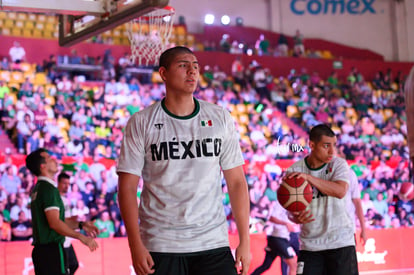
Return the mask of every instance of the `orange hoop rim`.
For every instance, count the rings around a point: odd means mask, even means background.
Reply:
[[[168,16],[171,16],[175,14],[175,10],[172,6],[168,6],[168,5],[162,8],[158,9],[157,9],[146,14],[138,17],[136,19],[144,20],[145,21],[149,21],[150,18],[155,18],[160,19],[164,18]],[[150,14],[158,11],[164,11],[164,14],[156,15],[152,15]]]

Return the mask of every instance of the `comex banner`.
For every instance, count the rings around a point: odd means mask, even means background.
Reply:
[[[303,15],[307,14],[314,15],[329,14],[333,15],[344,14],[356,15],[369,14],[376,14],[375,4],[376,0],[291,0],[290,8],[293,13],[297,15]]]

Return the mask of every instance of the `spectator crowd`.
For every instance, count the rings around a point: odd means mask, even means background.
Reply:
[[[354,67],[345,79],[339,79],[335,72],[325,80],[321,78],[317,71],[293,70],[287,76],[275,76],[257,62],[246,64],[235,58],[230,76],[214,64],[208,64],[202,71],[200,86],[195,94],[197,98],[218,104],[229,110],[234,118],[240,137],[240,142],[246,163],[244,167],[250,191],[251,215],[251,233],[263,232],[267,211],[275,201],[278,184],[286,168],[308,152],[306,136],[309,129],[319,123],[329,124],[338,136],[337,154],[348,160],[350,167],[357,173],[367,228],[394,228],[414,225],[414,211],[412,202],[405,202],[399,199],[398,192],[402,182],[409,181],[408,156],[404,102],[402,90],[404,76],[391,71],[379,72],[374,79],[366,79]],[[115,61],[108,51],[103,58],[110,64],[103,67],[105,80],[91,85],[78,75],[73,76],[56,71],[53,60],[37,66],[48,74],[48,85],[38,85],[28,78],[18,87],[10,87],[5,79],[0,79],[1,120],[4,131],[16,146],[17,154],[6,151],[2,157],[4,161],[0,165],[0,236],[3,241],[30,239],[32,234],[29,195],[35,180],[22,162],[16,161],[21,156],[43,147],[59,160],[61,169],[71,175],[71,186],[67,196],[72,212],[80,221],[92,219],[101,231],[100,238],[118,237],[126,235],[117,202],[117,178],[115,167],[124,128],[131,115],[143,109],[164,96],[164,85],[157,81],[143,82],[124,70],[125,58]],[[228,218],[229,230],[234,231],[235,227],[226,187],[223,180],[223,203]],[[19,70],[19,64],[9,61],[13,66],[2,67],[2,70]],[[139,202],[142,183],[136,196]],[[257,47],[264,47],[260,40]]]

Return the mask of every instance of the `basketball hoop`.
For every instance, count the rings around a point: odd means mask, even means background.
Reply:
[[[145,59],[145,65],[147,66],[151,64],[155,65],[160,55],[167,47],[169,43],[169,39],[171,35],[175,12],[174,8],[167,6],[161,9],[157,9],[151,12],[141,16],[131,21],[127,25],[127,31],[130,42],[131,50],[131,60],[134,65],[137,60],[139,65],[143,65]]]

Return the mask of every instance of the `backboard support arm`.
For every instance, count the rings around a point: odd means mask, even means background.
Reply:
[[[104,6],[102,2],[100,1],[74,0],[67,1],[45,0],[0,0],[0,9],[10,11],[19,11],[30,12],[45,13],[68,14],[74,15],[95,14],[101,14],[105,12]]]

